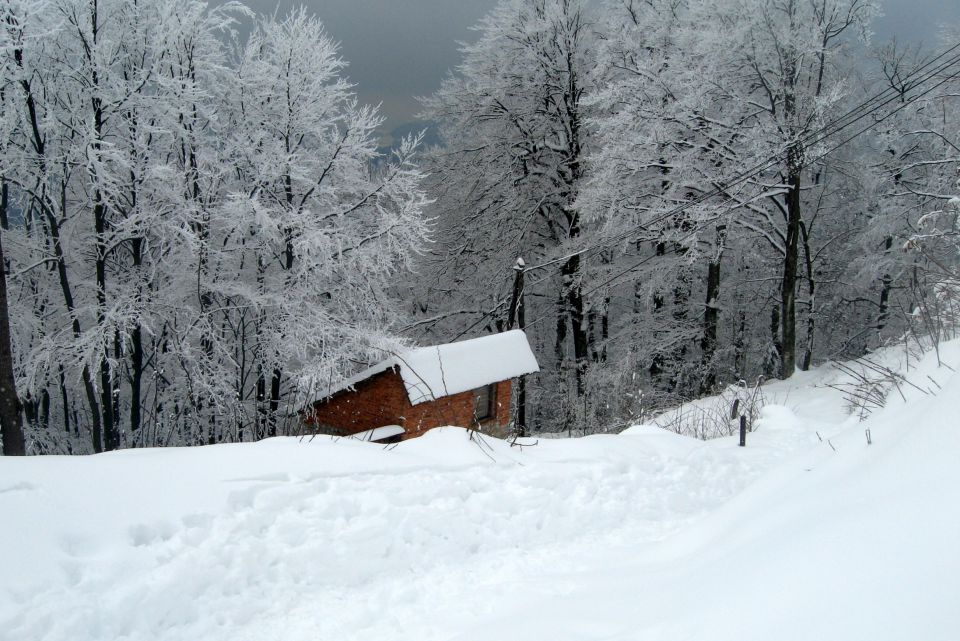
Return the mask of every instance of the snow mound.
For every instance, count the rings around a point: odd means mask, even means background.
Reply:
[[[327,437],[184,449],[126,451],[95,456],[0,459],[0,546],[8,551],[0,568],[0,641],[350,640],[579,641],[888,640],[956,641],[960,621],[955,599],[960,592],[960,465],[960,432],[955,419],[960,380],[960,342],[940,348],[942,368],[931,355],[904,372],[909,384],[861,424],[847,414],[843,395],[829,387],[840,375],[829,367],[769,386],[768,402],[743,449],[734,437],[704,442],[647,426],[635,426],[622,434],[553,440],[521,439],[516,445],[455,428],[435,429],[420,438],[391,446]]]

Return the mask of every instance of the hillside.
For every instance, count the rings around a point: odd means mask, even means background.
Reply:
[[[0,637],[3,641],[188,640],[568,640],[949,640],[960,638],[960,486],[958,409],[960,341],[931,354],[905,368],[896,349],[878,357],[907,377],[863,423],[848,415],[844,394],[827,384],[844,383],[846,374],[828,366],[764,387],[765,406],[745,449],[732,436],[703,442],[651,426],[636,426],[619,435],[534,441],[520,448],[492,439],[475,440],[462,428],[445,428],[393,447],[326,437],[179,449],[128,450],[89,457],[0,458],[0,545],[5,552],[0,569]]]

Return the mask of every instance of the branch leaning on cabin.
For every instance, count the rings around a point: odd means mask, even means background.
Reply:
[[[430,395],[430,400],[437,400],[438,396],[426,380],[424,376],[419,372],[402,356],[393,350],[383,349],[383,351],[396,359],[418,378],[422,385],[426,388]],[[444,422],[450,425],[454,424],[452,417],[442,407],[438,410]],[[441,364],[441,374],[442,372],[442,359],[438,349],[438,359]],[[444,378],[444,387],[446,392],[446,383]]]

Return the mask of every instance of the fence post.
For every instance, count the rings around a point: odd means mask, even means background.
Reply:
[[[742,414],[740,417],[740,436],[739,447],[746,447],[747,420],[746,416]]]

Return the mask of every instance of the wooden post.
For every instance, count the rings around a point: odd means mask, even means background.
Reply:
[[[747,420],[746,415],[740,415],[740,436],[739,447],[746,447]]]
[[[514,328],[515,321],[521,331],[525,329],[524,279],[525,269],[525,261],[519,256],[514,267],[515,279],[507,327],[508,331]],[[517,418],[516,422],[517,434],[521,437],[526,436],[526,400],[525,377],[521,376],[518,380],[517,405]]]

